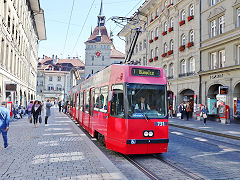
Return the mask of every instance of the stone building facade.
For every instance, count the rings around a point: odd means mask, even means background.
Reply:
[[[31,100],[35,99],[36,95],[36,82],[37,74],[38,52],[38,46],[40,40],[45,40],[46,36],[44,14],[43,10],[40,7],[39,0],[0,0],[0,92],[1,96],[0,99],[10,101],[21,103],[24,107]]]
[[[38,64],[37,85],[37,99],[42,101],[46,101],[48,99],[52,101],[55,101],[66,100],[67,93],[71,90],[72,87],[84,80],[84,68],[85,68],[84,64],[81,60],[76,57],[71,58],[69,57],[66,59],[58,59],[56,55],[55,57],[53,54],[52,58],[46,56],[42,59],[40,59]]]
[[[202,20],[201,37],[202,41],[200,50],[201,52],[201,67],[199,74],[201,78],[202,103],[208,104],[209,99],[216,99],[216,97],[219,93],[219,86],[224,86],[228,88],[228,91],[225,98],[226,100],[226,104],[230,106],[231,115],[235,114],[237,108],[240,112],[240,0],[217,0],[215,1],[210,1],[207,3],[202,3]]]
[[[200,69],[200,54],[199,50],[200,42],[200,22],[199,1],[185,0],[178,1],[174,0],[152,0],[150,1],[146,1],[139,9],[139,15],[133,15],[141,19],[138,25],[141,28],[141,32],[137,41],[132,59],[134,64],[139,64],[158,67],[163,67],[168,78],[168,94],[169,104],[173,104],[175,110],[177,105],[182,102],[189,102],[193,108],[194,100],[199,93],[199,77],[197,73]],[[135,32],[131,24],[127,24],[118,35],[124,36],[126,39],[126,55]]]

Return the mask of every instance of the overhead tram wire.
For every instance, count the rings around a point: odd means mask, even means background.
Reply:
[[[77,38],[77,40],[73,48],[72,53],[73,55],[73,52],[75,49],[78,43],[78,41],[81,35],[87,21],[89,15],[94,3],[95,3],[95,0],[93,0],[90,8],[89,9],[88,13],[85,19],[84,23],[80,32]]]
[[[67,31],[65,39],[63,51],[63,56],[65,51],[67,39],[69,31],[71,19],[72,18],[72,14],[74,6],[75,0],[73,0],[73,2],[71,10],[70,17],[68,23]]]
[[[129,15],[136,7],[137,6],[143,1],[141,0],[128,12],[125,16],[125,17]],[[119,26],[117,24],[116,24],[112,31],[113,31]]]

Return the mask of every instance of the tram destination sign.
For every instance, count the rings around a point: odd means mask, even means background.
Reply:
[[[160,77],[160,70],[155,69],[151,69],[137,68],[132,68],[131,73],[131,75],[136,76],[141,76],[156,77]]]

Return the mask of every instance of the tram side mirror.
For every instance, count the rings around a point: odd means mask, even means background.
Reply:
[[[112,102],[113,100],[113,91],[109,91],[109,97],[108,95],[109,99],[109,102]]]

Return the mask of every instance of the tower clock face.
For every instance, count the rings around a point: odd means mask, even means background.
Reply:
[[[97,56],[95,57],[100,57],[101,55],[101,51],[96,51],[95,55]]]

